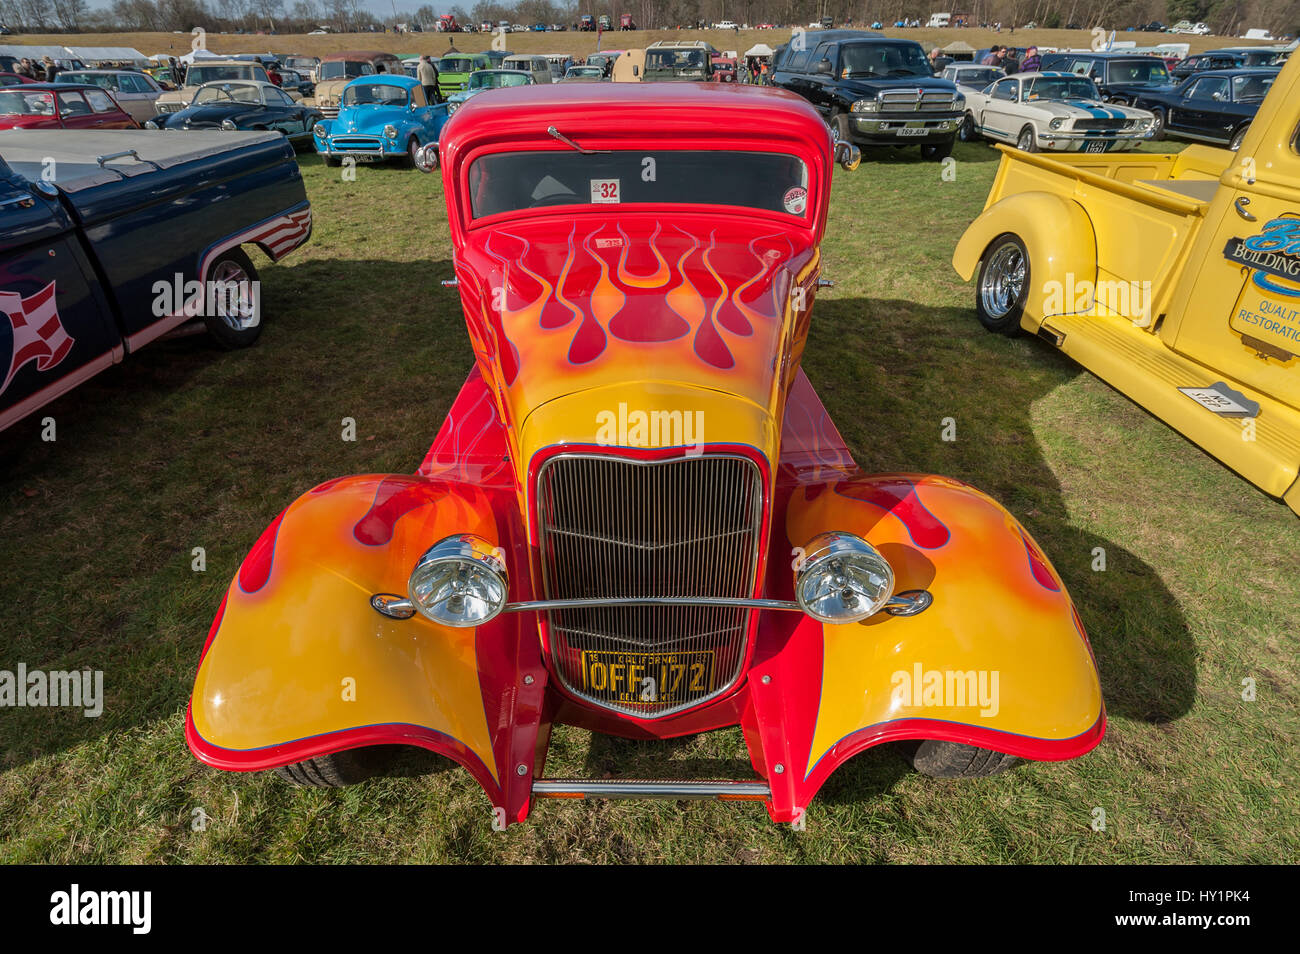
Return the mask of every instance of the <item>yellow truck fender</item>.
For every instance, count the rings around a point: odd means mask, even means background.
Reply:
[[[1082,206],[1072,199],[1041,190],[1014,194],[991,205],[971,223],[957,244],[952,260],[955,270],[966,282],[975,276],[985,252],[996,238],[1010,232],[1020,239],[1028,253],[1031,285],[1025,301],[1022,326],[1031,331],[1047,316],[1077,312],[1074,304],[1082,298],[1073,290],[1092,287],[1097,277],[1096,237],[1091,221]],[[1091,308],[1092,296],[1086,295],[1087,308]]]

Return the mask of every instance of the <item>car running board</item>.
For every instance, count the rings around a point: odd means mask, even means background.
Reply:
[[[559,778],[534,780],[532,790],[534,797],[557,798],[652,799],[675,799],[764,800],[770,797],[770,787],[766,782],[759,780],[708,780],[588,779]]]

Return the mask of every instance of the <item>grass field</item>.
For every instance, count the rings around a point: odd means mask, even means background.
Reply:
[[[462,53],[488,50],[492,37],[487,34],[361,34],[295,35],[235,35],[207,34],[202,40],[213,53],[267,52],[318,56],[343,50],[374,49],[400,54],[442,54],[452,42]],[[925,29],[887,30],[882,33],[920,41],[927,49],[960,40],[978,49],[997,43],[1019,46],[1035,44],[1055,48],[1090,48],[1094,38],[1088,30],[1042,30],[1009,32],[975,29]],[[774,48],[790,38],[790,30],[742,30],[738,32],[713,30],[650,31],[608,32],[600,40],[601,49],[641,48],[656,40],[707,39],[716,49],[743,52],[759,42]],[[82,46],[128,46],[148,55],[179,55],[189,51],[194,40],[191,35],[163,33],[29,35],[3,38],[6,43]],[[507,48],[514,52],[587,54],[597,49],[596,33],[570,32],[558,33],[522,33],[506,35]],[[1143,33],[1118,33],[1117,40],[1132,40],[1142,46],[1166,42],[1189,43],[1191,53],[1220,47],[1256,44],[1231,38]]]
[[[294,497],[336,474],[414,470],[472,363],[455,292],[438,285],[452,273],[440,178],[401,168],[362,167],[351,183],[310,154],[300,157],[317,223],[309,246],[261,274],[269,325],[256,348],[220,354],[194,338],[156,344],[44,410],[58,421],[58,441],[43,442],[35,419],[0,434],[0,668],[103,669],[107,704],[97,720],[68,709],[0,709],[0,860],[11,862],[1174,862],[1295,862],[1300,844],[1297,661],[1300,656],[1300,521],[1123,397],[1037,340],[984,334],[949,260],[957,237],[982,205],[998,155],[985,145],[958,145],[955,182],[907,151],[836,173],[823,274],[838,283],[819,297],[804,366],[858,459],[867,469],[936,471],[968,481],[1003,501],[1050,554],[1078,604],[1099,659],[1111,730],[1099,749],[1076,762],[1028,764],[995,779],[951,783],[916,775],[886,747],[859,756],[832,778],[810,808],[806,832],[772,825],[759,804],[540,802],[527,824],[494,834],[487,801],[467,773],[437,758],[413,754],[398,775],[337,792],[293,789],[270,775],[220,774],[194,761],[182,740],[183,715],[204,637],[225,587],[260,530]],[[750,769],[738,729],[669,743],[634,743],[558,729],[547,769],[552,775],[746,776]],[[340,418],[357,420],[359,441],[339,440]],[[957,418],[958,441],[940,441],[941,419]],[[191,571],[191,549],[206,548],[207,572]],[[1096,547],[1106,550],[1106,572],[1092,570]],[[1242,701],[1243,678],[1257,684],[1254,701]],[[190,823],[200,807],[211,821],[199,832]],[[1093,830],[1096,808],[1105,809],[1105,831]]]

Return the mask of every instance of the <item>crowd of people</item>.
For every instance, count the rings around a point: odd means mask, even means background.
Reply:
[[[1041,59],[1037,46],[1027,47],[1023,59],[1019,58],[1015,49],[1002,45],[994,44],[980,61],[980,65],[1002,68],[1007,75],[1023,72],[1036,72],[1041,70]],[[929,55],[930,62],[936,72],[954,61],[952,57],[946,56],[940,48],[933,48]]]
[[[61,69],[49,55],[34,60],[26,57],[14,64],[13,73],[41,82],[53,82],[55,78]]]

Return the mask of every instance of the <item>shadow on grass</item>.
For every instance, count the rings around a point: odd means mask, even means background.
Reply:
[[[0,611],[0,670],[24,659],[29,667],[106,669],[112,672],[111,698],[118,703],[99,720],[28,710],[5,712],[5,763],[23,761],[175,713],[188,699],[204,636],[232,569],[210,572],[197,595],[186,575],[192,525],[242,555],[276,511],[294,497],[277,489],[272,502],[225,494],[227,486],[277,475],[300,492],[324,479],[372,467],[376,454],[349,457],[344,447],[324,447],[319,433],[298,427],[268,439],[267,428],[329,399],[369,419],[401,421],[415,403],[426,405],[430,430],[401,436],[394,469],[414,470],[471,363],[468,348],[446,346],[465,337],[457,296],[437,285],[452,272],[449,264],[315,261],[276,269],[266,285],[267,332],[251,351],[222,355],[198,337],[156,344],[45,409],[60,422],[59,443],[45,445],[31,419],[0,437],[0,497],[11,502],[3,518],[0,562],[22,559],[24,572],[0,580],[9,609]],[[1195,649],[1181,610],[1152,568],[1117,545],[1074,526],[1056,479],[1036,443],[1029,413],[1034,402],[1082,371],[1039,342],[1013,342],[983,333],[969,311],[894,300],[827,298],[818,303],[804,362],[810,378],[864,470],[937,472],[967,481],[1006,504],[1043,546],[1068,586],[1092,638],[1110,714],[1148,722],[1172,721],[1189,711],[1195,693]],[[625,774],[634,763],[647,775],[690,742],[648,743],[594,736],[586,765],[592,775]],[[43,535],[51,527],[71,528],[81,560],[93,562],[111,540],[114,566],[92,567],[97,609],[88,612],[66,580],[66,555]],[[887,789],[908,769],[891,753],[857,759],[831,778],[827,794]],[[671,760],[674,774],[748,778],[748,762],[688,757]],[[124,479],[157,456],[169,463],[149,494]],[[962,438],[954,443],[939,440],[942,418],[955,417]],[[446,768],[416,754],[409,775]],[[1095,548],[1105,548],[1109,570],[1096,574],[1090,566]],[[184,419],[162,428],[173,402],[186,402]],[[202,486],[178,487],[176,474],[189,475]],[[405,303],[381,313],[369,300]],[[198,402],[191,392],[201,387],[213,396]],[[326,287],[342,290],[338,299],[320,295]]]

